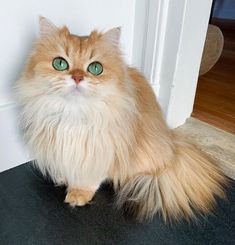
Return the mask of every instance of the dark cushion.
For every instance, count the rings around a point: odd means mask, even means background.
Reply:
[[[157,215],[152,222],[141,224],[137,224],[129,220],[114,208],[113,203],[115,197],[110,185],[103,185],[97,193],[92,203],[84,207],[77,208],[73,208],[63,202],[65,195],[65,187],[56,187],[48,180],[42,177],[40,173],[33,168],[31,163],[28,163],[4,172],[0,174],[0,244],[4,245],[31,244],[29,245],[46,244],[66,244],[70,245],[77,244],[136,244],[201,244],[235,244],[235,183],[231,182],[231,186],[227,191],[228,201],[218,200],[218,205],[213,216],[203,217],[199,218],[198,222],[193,224],[189,224],[182,222],[176,225],[165,225],[161,219]]]

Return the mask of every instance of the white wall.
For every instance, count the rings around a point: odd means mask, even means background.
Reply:
[[[22,142],[20,134],[18,129],[17,128],[17,110],[15,106],[13,105],[14,106],[10,106],[0,107],[0,172],[7,169],[25,162],[29,160],[30,158]]]
[[[0,65],[0,75],[1,79],[0,88],[0,171],[1,171],[27,161],[29,158],[17,133],[17,113],[11,94],[11,88],[15,81],[19,76],[27,56],[36,37],[38,32],[38,16],[41,15],[50,19],[59,26],[66,24],[73,33],[85,35],[95,28],[102,30],[118,26],[122,26],[121,46],[127,62],[139,67],[141,66],[142,50],[143,40],[140,38],[144,36],[142,33],[145,20],[145,12],[136,10],[144,8],[148,1],[134,0],[103,0],[99,1],[95,0],[42,0],[38,1],[26,0],[14,1],[16,0],[8,0],[1,3],[0,14],[0,29],[2,34],[0,40],[0,50],[1,54]],[[138,20],[138,25],[143,27],[138,29],[139,37],[134,37],[135,20]]]

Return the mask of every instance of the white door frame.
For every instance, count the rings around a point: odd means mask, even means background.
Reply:
[[[147,21],[145,49],[143,56],[142,70],[150,81],[157,95],[160,104],[170,127],[176,127],[183,124],[187,118],[189,118],[192,112],[196,90],[198,74],[200,65],[211,8],[212,0],[149,0],[148,23]]]

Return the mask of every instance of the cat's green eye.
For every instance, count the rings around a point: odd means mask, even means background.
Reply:
[[[57,57],[53,60],[52,65],[55,70],[62,71],[67,70],[69,68],[69,64],[68,63],[64,58],[60,57]]]
[[[87,69],[88,71],[89,72],[94,75],[96,76],[101,74],[103,71],[103,67],[100,63],[96,61],[97,62],[93,62],[90,64],[89,65]]]

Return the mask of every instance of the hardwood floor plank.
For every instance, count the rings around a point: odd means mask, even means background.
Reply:
[[[215,66],[207,73],[199,78],[192,116],[215,126],[220,128],[224,130],[235,134],[235,30],[235,21],[219,20],[217,19],[213,21],[216,25],[220,27],[223,33],[225,39],[224,48],[221,56],[219,60]]]

